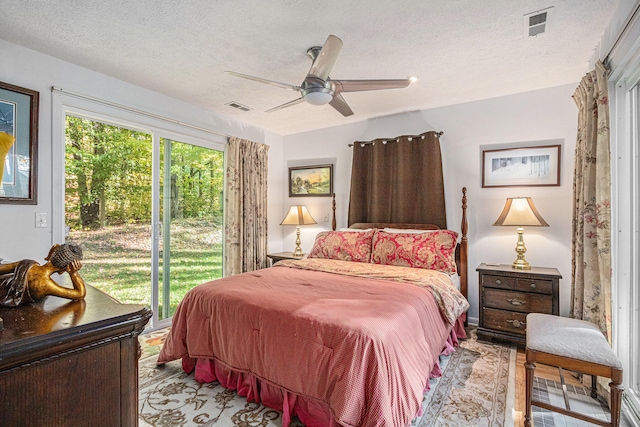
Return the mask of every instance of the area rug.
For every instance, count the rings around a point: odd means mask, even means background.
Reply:
[[[440,357],[443,368],[443,377],[431,380],[430,389],[423,399],[423,413],[411,423],[413,427],[458,426],[496,426],[513,425],[513,413],[515,390],[515,348],[477,341],[474,328],[466,332],[470,335],[450,357]],[[179,361],[171,362],[158,369],[155,364],[159,350],[167,333],[167,329],[140,336],[142,355],[139,366],[139,420],[141,426],[203,426],[226,427],[238,426],[247,427],[282,427],[282,413],[248,401],[234,392],[225,389],[217,383],[200,384],[191,376],[183,372]],[[291,425],[295,427],[304,426],[296,419]]]
[[[455,426],[513,426],[514,422],[516,355],[516,348],[495,343],[478,342],[474,329],[468,331],[469,339],[462,341],[459,348],[448,358],[443,358],[441,362],[446,364],[442,377],[432,381],[431,390],[425,396],[423,403],[423,414],[416,427]]]

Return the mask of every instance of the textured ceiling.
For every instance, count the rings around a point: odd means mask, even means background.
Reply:
[[[588,62],[620,0],[377,0],[353,1],[293,0],[265,1],[245,0],[113,0],[107,1],[55,0],[2,0],[0,18],[0,38],[99,72],[180,99],[206,109],[256,125],[282,135],[355,122],[381,116],[460,103],[577,82],[588,69]],[[297,85],[302,82],[312,62],[305,54],[309,47],[322,45],[330,33],[340,37],[345,44],[329,77],[336,79],[375,79],[419,77],[418,81],[404,89],[343,94],[355,114],[346,118],[329,106],[314,106],[304,103],[268,114],[264,111],[299,97],[297,93],[224,74],[225,69]],[[523,36],[523,14],[554,6],[547,33],[534,37]],[[245,113],[224,104],[234,101],[253,109]]]

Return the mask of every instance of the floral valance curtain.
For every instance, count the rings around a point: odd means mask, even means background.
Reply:
[[[609,127],[609,116],[607,71],[602,62],[598,62],[594,70],[584,76],[573,96],[579,110],[576,148],[575,153],[573,217],[572,296],[571,312],[572,317],[589,321],[597,325],[611,342],[611,289],[610,212],[611,185]]]
[[[226,147],[225,200],[224,207],[224,233],[223,264],[224,276],[228,276],[267,267],[267,191],[268,149],[267,145],[238,138],[232,137]]]
[[[353,158],[348,223],[369,222],[400,223],[430,223],[446,229],[446,217],[443,174],[439,138],[439,133],[431,131],[420,135],[402,136],[391,139],[378,139],[366,142],[354,142],[353,147]]]

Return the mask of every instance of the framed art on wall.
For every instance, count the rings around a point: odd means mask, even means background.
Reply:
[[[331,197],[333,190],[333,179],[332,172],[333,166],[329,164],[327,165],[303,166],[289,168],[289,197],[298,197],[321,196]]]
[[[37,204],[37,156],[39,92],[0,82],[0,203],[11,204]]]
[[[482,150],[482,187],[544,186],[560,186],[561,161],[561,144],[556,145],[536,146],[490,150]]]

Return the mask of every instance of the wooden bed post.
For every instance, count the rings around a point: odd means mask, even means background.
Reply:
[[[468,263],[467,259],[468,255],[468,239],[467,235],[468,231],[468,225],[466,212],[467,206],[467,196],[466,198],[467,188],[463,186],[462,191],[462,213],[461,232],[462,234],[460,246],[460,292],[468,299]]]
[[[335,231],[337,226],[336,217],[336,206],[335,193],[332,193],[332,209],[333,213],[332,218],[332,230],[334,230]]]

